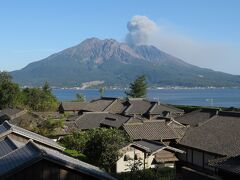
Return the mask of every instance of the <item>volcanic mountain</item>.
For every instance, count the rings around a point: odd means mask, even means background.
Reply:
[[[139,45],[141,46],[129,46],[128,44],[118,42],[112,39],[101,40],[96,38],[91,38],[85,40],[79,44],[52,55],[42,60],[31,63],[25,67],[23,69],[11,72],[11,74],[16,82],[25,85],[38,86],[47,81],[53,86],[80,86],[81,83],[93,81],[104,81],[105,86],[112,86],[125,87],[138,76],[143,74],[145,75],[150,86],[176,86],[199,87],[215,86],[218,87],[227,87],[240,86],[240,76],[233,75],[221,72],[214,71],[210,69],[202,68],[189,64],[180,59],[166,53],[153,46]]]

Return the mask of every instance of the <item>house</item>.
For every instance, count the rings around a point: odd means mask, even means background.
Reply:
[[[79,111],[83,109],[85,109],[88,104],[87,102],[61,102],[61,104],[59,106],[58,111],[61,113],[77,114],[78,114]]]
[[[144,140],[137,140],[130,144],[120,150],[121,154],[121,156],[116,163],[116,172],[119,173],[124,172],[131,171],[131,168],[144,169],[160,167],[169,167],[174,168],[175,166],[175,162],[179,160],[176,158],[175,153],[184,153],[183,151],[166,145],[162,143],[154,141]]]
[[[175,117],[174,119],[182,124],[191,126],[192,127],[198,126],[199,124],[203,123],[208,120],[212,117],[216,115],[217,115],[220,110],[221,109],[213,108],[203,108],[198,110],[190,112],[178,117]]]
[[[155,116],[168,117],[176,117],[181,115],[185,112],[182,110],[169,105],[162,104],[159,102],[150,101],[142,98],[129,98],[128,101],[130,105],[128,106],[124,112],[125,115],[133,115],[135,114],[142,115],[150,119],[151,119]]]
[[[129,117],[123,116],[118,114],[114,114],[106,112],[83,112],[82,114],[78,116],[72,117],[66,121],[65,125],[67,126],[70,131],[77,130],[85,130],[102,127],[107,127],[107,128],[111,127],[115,128],[119,128],[131,118]]]
[[[6,109],[0,110],[0,124],[1,124],[6,120],[12,120],[21,116],[27,113],[27,111],[25,110],[19,109],[13,108],[15,109],[8,108],[4,108]]]
[[[132,123],[132,122],[125,123],[123,126],[123,130],[128,134],[131,139],[135,140],[139,140],[143,139],[150,140],[158,141],[170,144],[169,143],[177,141],[179,139],[181,139],[184,133],[179,133],[180,129],[176,124],[176,128],[172,123],[171,120],[161,119],[163,120],[144,120],[146,121]],[[182,128],[186,128],[182,125],[181,126]],[[186,129],[182,129],[183,132]]]
[[[239,180],[240,178],[240,155],[238,155],[238,156],[226,158],[220,158],[209,162],[210,166],[217,168],[218,171],[217,174],[223,180]]]
[[[47,147],[60,151],[63,151],[65,148],[61,146],[57,143],[54,141],[50,139],[40,135],[27,130],[17,126],[11,124],[7,121],[4,122],[4,123],[0,125],[0,140],[3,139],[8,136],[8,138],[9,136],[12,140],[17,141],[20,143],[25,143],[29,141],[30,139],[36,143],[41,145]]]
[[[32,179],[36,180],[51,179],[62,179],[66,180],[75,179],[100,179],[116,179],[96,167],[73,158],[68,156],[57,150],[51,147],[47,147],[37,143],[31,139],[26,142],[22,142],[14,139],[10,136],[6,136],[0,140],[0,179],[13,180],[23,180]]]
[[[187,129],[184,136],[179,142],[176,147],[186,152],[187,153],[177,157],[182,161],[179,162],[179,166],[182,167],[184,166],[197,171],[208,174],[213,175],[217,175],[217,168],[215,167],[209,166],[209,162],[215,159],[226,157],[232,157],[240,155],[240,119],[240,113],[234,112],[227,112],[219,111],[217,115],[211,117],[207,116],[208,119],[203,121],[201,119],[201,123],[194,123],[194,126]]]

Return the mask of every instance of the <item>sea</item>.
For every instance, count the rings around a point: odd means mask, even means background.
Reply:
[[[185,88],[183,89],[169,88],[167,89],[147,89],[147,98],[151,100],[158,101],[161,103],[164,103],[178,105],[206,106],[221,107],[233,107],[240,108],[240,88]],[[87,101],[100,98],[100,94],[98,89],[53,89],[53,94],[57,97],[59,101],[70,101],[76,99],[76,94],[78,93],[83,95]],[[126,97],[124,89],[105,89],[103,95],[105,97],[115,97],[122,98]]]

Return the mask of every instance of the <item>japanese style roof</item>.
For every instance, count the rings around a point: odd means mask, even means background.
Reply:
[[[148,121],[144,121],[141,123],[127,123],[123,125],[123,127],[126,132],[132,139],[137,140],[141,139],[154,140],[159,140],[176,139],[181,137],[169,126],[167,124],[165,120],[155,120],[157,121],[151,120],[146,120]]]
[[[86,102],[62,102],[60,106],[62,106],[63,110],[66,111],[78,111],[83,109],[89,104]]]
[[[147,100],[140,98],[132,98],[127,101],[131,104],[130,105],[124,112],[126,114],[142,114],[142,115],[147,113],[153,105],[153,103]]]
[[[4,123],[0,125],[0,138],[8,135],[12,133],[14,133],[24,137],[28,139],[32,139],[35,142],[43,144],[59,150],[63,150],[66,148],[64,148],[56,143],[56,142],[50,139],[35,133],[22,128],[11,124],[7,121],[4,122]]]
[[[103,97],[102,98],[95,100],[93,100],[89,103],[88,108],[94,111],[101,112],[101,111],[105,111],[117,98]]]
[[[152,153],[157,151],[166,147],[165,145],[159,142],[146,140],[137,140],[139,141],[135,141],[130,145],[133,146],[134,146],[144,150],[145,151],[149,153]]]
[[[98,179],[115,179],[108,174],[102,171],[98,168],[89,164],[83,162],[68,156],[55,150],[47,148],[37,144],[30,140],[28,143],[23,146],[19,148],[14,150],[6,155],[0,158],[0,176],[5,178],[13,174],[42,160],[46,160],[67,168],[72,169],[81,173],[94,177]]]
[[[206,121],[218,113],[218,109],[199,109],[201,110],[192,111],[194,112],[187,113],[179,117],[176,117],[175,120],[183,124],[193,126],[197,126],[201,123],[205,122]]]
[[[190,127],[186,132],[182,139],[181,139],[179,144],[190,147],[213,153],[220,155],[227,156],[235,156],[240,154],[240,130],[239,132],[240,126],[240,113],[226,112],[219,112],[219,114],[213,117],[196,127]]]
[[[130,117],[123,116],[118,114],[114,114],[106,112],[84,112],[83,114],[76,118],[75,119],[72,123],[67,123],[64,125],[72,125],[73,128],[75,125],[75,129],[81,129],[83,130],[97,128],[101,126],[113,127],[117,128],[121,127],[124,123],[128,121]]]
[[[6,137],[0,141],[0,157],[1,157],[7,154],[16,149],[17,149],[17,147],[9,137]]]
[[[216,159],[215,161],[211,161],[209,164],[209,165],[217,168],[221,170],[226,171],[230,173],[240,175],[240,155],[237,156],[228,158]]]
[[[155,115],[153,114],[158,114],[164,116],[164,113],[167,112],[176,113],[183,114],[184,112],[184,110],[179,109],[169,105],[163,104],[161,104],[157,102],[156,101],[150,110],[149,110],[148,114]]]

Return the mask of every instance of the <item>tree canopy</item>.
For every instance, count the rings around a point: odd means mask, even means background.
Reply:
[[[17,107],[22,108],[26,108],[31,110],[40,111],[44,111],[55,110],[57,107],[58,103],[56,97],[52,94],[51,89],[48,83],[46,82],[42,88],[25,88],[21,90],[21,89],[18,84],[14,83],[12,79],[11,75],[6,72],[0,72],[0,109],[6,108],[8,107],[13,108]]]
[[[79,151],[85,155],[87,156],[88,162],[99,167],[103,168],[107,171],[110,172],[120,155],[119,149],[120,150],[129,140],[129,139],[124,133],[124,132],[116,129],[98,128],[96,129],[91,129],[87,131],[74,132],[74,133],[65,137],[61,140],[61,143],[66,146],[66,148],[75,150]]]
[[[147,86],[146,79],[144,75],[140,75],[142,76],[137,77],[134,82],[130,83],[130,87],[129,88],[130,90],[125,92],[127,96],[134,98],[141,98],[146,97],[147,90]]]

